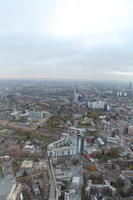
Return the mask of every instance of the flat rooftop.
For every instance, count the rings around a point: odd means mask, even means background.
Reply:
[[[22,162],[21,168],[32,168],[33,166],[33,161],[28,161],[26,160]]]

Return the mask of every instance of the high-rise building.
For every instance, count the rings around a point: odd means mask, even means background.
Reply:
[[[74,101],[75,103],[79,103],[81,98],[81,97],[78,91],[76,89],[74,92]]]
[[[133,95],[133,94],[132,81],[131,83],[130,81],[129,88],[129,94],[131,98]]]
[[[132,82],[130,80],[129,89],[132,90]]]

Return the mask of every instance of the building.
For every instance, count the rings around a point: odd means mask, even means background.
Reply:
[[[106,144],[108,147],[116,147],[120,146],[121,142],[120,137],[118,136],[116,137],[107,137]]]
[[[122,171],[121,177],[124,179],[126,178],[131,179],[133,180],[133,170],[126,170]]]
[[[64,200],[81,200],[79,196],[77,194],[76,196],[76,191],[73,189],[70,190],[65,192],[65,195]]]
[[[8,194],[7,200],[23,200],[22,189],[22,184],[17,184],[19,185],[15,184],[14,184],[9,195]]]
[[[73,177],[71,185],[74,187],[75,186],[79,185],[80,183],[80,177]]]
[[[23,148],[23,150],[22,151],[26,153],[32,153],[32,155],[35,151],[35,146],[34,145],[30,145],[26,144]]]
[[[51,156],[55,157],[60,156],[65,156],[76,155],[81,153],[85,151],[86,145],[85,139],[84,135],[80,133],[78,134],[71,134],[63,133],[61,139],[53,143],[49,144],[47,148],[47,152],[48,156]]]
[[[108,181],[104,180],[103,183],[104,184],[92,184],[92,180],[90,180],[89,179],[88,184],[85,190],[86,190],[86,194],[90,200],[97,200],[102,199],[100,200],[109,199],[115,199],[116,195],[116,189],[109,184]]]
[[[55,169],[55,174],[57,183],[59,184],[60,181],[62,184],[62,181],[70,181],[70,180],[72,176],[73,175],[71,171],[67,170],[57,169]]]
[[[28,172],[26,173],[31,174],[34,170],[33,166],[34,168],[34,164],[33,161],[30,161],[24,160],[21,165],[20,173],[23,174],[24,172]]]
[[[89,108],[94,109],[104,109],[106,104],[104,101],[91,101],[93,102],[88,102],[87,104]]]
[[[133,135],[133,126],[128,126],[128,133],[129,135]]]
[[[87,158],[93,158],[96,154],[98,151],[96,148],[87,148],[86,151],[85,158],[89,159]]]
[[[32,111],[28,111],[28,121],[33,122],[34,122],[44,119],[46,120],[47,119],[51,116],[49,112],[43,112],[45,111],[38,112]]]
[[[105,146],[105,144],[102,138],[97,138],[97,142],[100,147]]]
[[[77,90],[75,90],[74,93],[74,103],[76,103],[76,104],[80,102],[81,102],[81,96]]]
[[[57,141],[53,143],[52,142],[49,146],[48,144],[47,151],[48,156],[54,156],[52,157],[61,156],[74,155],[78,154],[77,141],[77,137],[76,140],[73,138],[74,140],[72,141],[71,137],[67,134],[66,134],[61,138],[62,139]]]

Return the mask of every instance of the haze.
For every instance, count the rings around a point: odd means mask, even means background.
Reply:
[[[4,1],[0,0],[0,78],[46,78],[77,79],[128,80],[133,78],[133,0],[59,0],[6,0]]]

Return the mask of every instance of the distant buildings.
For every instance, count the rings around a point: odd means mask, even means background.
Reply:
[[[42,118],[50,117],[50,113],[42,111],[40,112],[29,111],[28,113],[28,117],[30,117],[27,119],[31,120],[44,119]]]
[[[128,95],[129,94],[125,91],[118,91],[117,93],[117,97],[127,97]]]
[[[81,96],[77,90],[75,90],[74,93],[74,103],[79,103],[81,100]]]
[[[88,108],[91,109],[96,110],[94,109],[99,110],[101,110],[99,109],[104,110],[110,111],[111,109],[111,104],[110,106],[107,102],[99,100],[100,101],[91,101],[90,103],[90,100],[87,104]]]
[[[79,104],[83,105],[82,104],[86,105],[86,109],[88,107],[90,109],[99,109],[104,110],[104,109],[108,111],[112,110],[111,109],[111,105],[104,100],[100,99],[102,100],[94,100],[92,99],[88,101],[87,97],[86,99],[83,99],[82,95],[80,94],[79,93],[76,89],[74,92],[74,103]],[[126,95],[125,93],[124,95]]]
[[[13,111],[13,112],[9,114],[14,117],[15,117],[16,120],[20,120],[21,118],[25,118],[32,122],[33,121],[37,121],[41,119],[48,118],[51,116],[49,112],[41,111],[36,112],[38,111],[31,111],[25,110],[24,112],[20,111],[15,111],[17,110]]]
[[[105,102],[103,101],[93,101],[95,102],[91,102],[91,105],[92,109],[104,109],[105,107]]]

